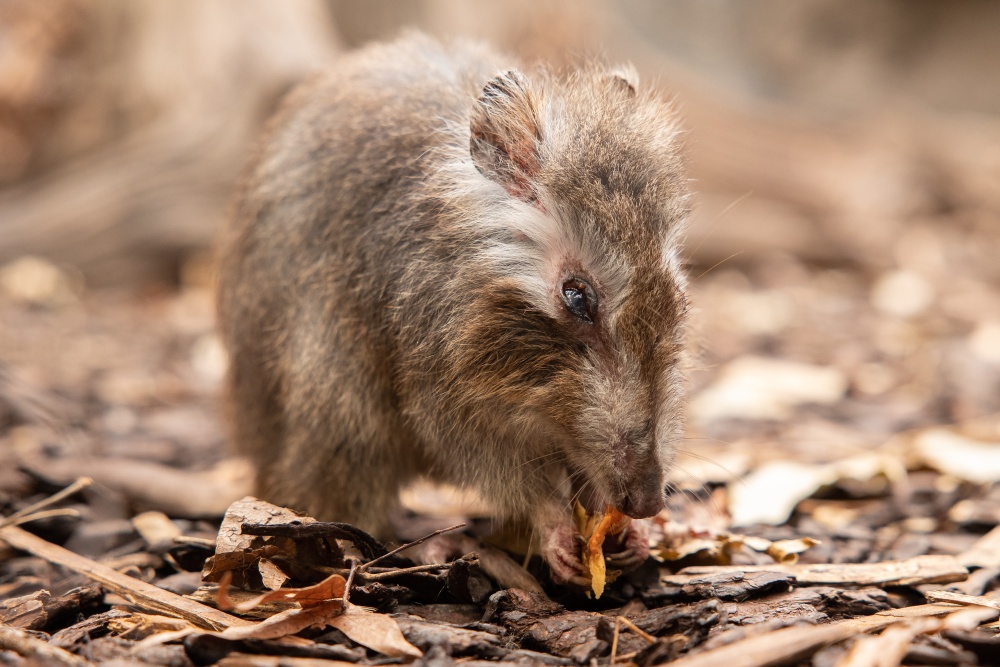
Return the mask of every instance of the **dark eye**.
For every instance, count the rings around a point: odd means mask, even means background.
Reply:
[[[566,280],[562,286],[562,298],[567,309],[577,318],[588,323],[592,323],[596,320],[598,306],[596,293],[588,282],[582,279],[574,277]]]

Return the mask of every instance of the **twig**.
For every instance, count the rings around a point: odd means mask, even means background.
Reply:
[[[416,566],[405,568],[376,568],[380,571],[372,573],[360,571],[360,567],[357,568],[357,576],[367,581],[379,581],[393,578],[398,576],[416,573],[427,572],[449,568],[452,563],[442,563],[440,564],[429,564]],[[354,570],[347,568],[316,567],[316,569],[326,574],[339,574],[343,576],[347,576]]]
[[[37,513],[84,489],[88,488],[94,481],[87,477],[81,477],[65,488],[49,497],[20,510],[1,520],[0,521],[0,528],[10,525],[17,525],[33,519],[28,519],[29,516]]]
[[[360,572],[359,576],[363,577],[365,581],[379,581],[409,574],[432,571],[449,568],[452,563],[444,563],[442,564],[430,564],[422,565],[406,568],[402,568],[375,573]]]
[[[216,540],[194,536],[179,535],[173,538],[173,543],[181,545],[188,545],[207,548],[215,550],[216,544]]]
[[[609,664],[615,664],[617,657],[617,650],[620,631],[620,622],[623,618],[621,616],[617,616],[615,620],[614,628],[610,653]]]
[[[632,621],[622,616],[617,616],[615,620],[620,622],[648,643],[653,645],[658,640],[653,636],[637,627]]]
[[[438,535],[465,527],[467,525],[463,523],[457,525],[435,531],[423,537],[406,544],[400,546],[392,550],[387,553],[359,566],[359,571],[363,571],[380,561],[407,549],[420,544]]]
[[[8,525],[15,526],[22,525],[26,523],[57,517],[80,517],[80,512],[71,508],[59,508],[57,509],[45,510],[18,517],[12,515],[3,521],[1,527]]]
[[[286,537],[295,540],[313,538],[324,538],[331,537],[350,541],[359,549],[365,558],[372,559],[386,555],[386,549],[384,545],[366,532],[349,524],[336,522],[316,522],[308,523],[294,522],[283,524],[253,524],[249,523],[241,525],[241,533],[245,535]]]
[[[343,601],[345,609],[350,604],[349,597],[356,571],[356,561],[353,559],[350,560],[350,570],[346,579],[343,597]]]
[[[55,564],[61,565],[101,583],[106,589],[125,598],[138,607],[181,618],[199,627],[216,630],[238,625],[247,625],[249,622],[118,572],[107,566],[53,544],[15,526],[0,527],[0,538],[12,547],[26,551]]]

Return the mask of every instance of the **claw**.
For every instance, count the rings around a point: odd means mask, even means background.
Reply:
[[[620,551],[606,553],[606,562],[616,568],[626,572],[635,569],[643,564],[649,555],[648,533],[649,535],[648,525],[645,520],[636,520],[631,523],[618,542],[624,548]]]
[[[552,578],[556,583],[563,584],[581,585],[585,586],[589,585],[586,579],[582,576],[583,566],[581,559],[581,538],[572,524],[568,522],[549,529],[542,547],[542,557],[549,566]]]
[[[616,565],[630,562],[635,559],[637,553],[635,548],[629,548],[622,551],[606,555],[606,562],[609,564]]]

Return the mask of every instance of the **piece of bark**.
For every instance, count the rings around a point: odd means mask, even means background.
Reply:
[[[789,589],[796,579],[790,573],[767,571],[752,572],[742,571],[731,571],[692,577],[683,575],[669,575],[660,577],[659,582],[641,592],[643,601],[650,606],[659,606],[668,600],[692,600],[712,598],[727,600],[743,600]]]
[[[669,664],[673,667],[765,667],[790,663],[806,658],[821,647],[850,638],[859,634],[877,631],[899,622],[903,619],[942,616],[956,611],[955,605],[937,605],[931,604],[884,612],[870,616],[845,620],[822,625],[784,628],[767,634],[754,636],[711,650],[684,656]]]
[[[541,593],[530,593],[526,591],[515,589],[501,590],[491,596],[484,612],[482,621],[488,623],[516,619],[526,618],[530,619],[546,617],[565,611],[564,607],[560,604],[551,600],[545,595]]]
[[[917,556],[904,561],[887,561],[879,563],[817,564],[739,566],[700,566],[684,568],[676,577],[689,577],[688,581],[693,581],[696,577],[735,572],[778,572],[792,575],[799,585],[851,585],[866,586],[940,584],[964,581],[968,576],[968,571],[955,557],[939,555]],[[686,580],[674,578],[674,583]]]
[[[88,667],[89,662],[59,647],[46,642],[33,636],[22,629],[0,625],[0,649],[12,651],[26,659],[30,665],[43,665],[55,667]]]
[[[782,620],[790,624],[796,621],[820,622],[829,619],[823,608],[823,596],[808,588],[800,588],[787,593],[741,602],[725,602],[727,624],[736,625],[756,625],[776,620]]]
[[[90,642],[93,638],[106,635],[109,631],[109,624],[111,620],[130,617],[132,613],[118,609],[111,610],[90,616],[76,623],[53,634],[51,638],[52,644],[71,651],[77,652],[80,646]]]
[[[232,653],[216,663],[217,667],[356,667],[357,663],[338,660],[329,660],[317,658],[301,657],[269,656],[253,655],[242,653]]]
[[[526,648],[550,653],[571,659],[580,664],[585,664],[598,657],[607,655],[611,643],[597,637],[597,628],[599,621],[603,618],[600,614],[582,611],[568,611],[563,613],[536,620],[528,624],[517,633],[520,637],[521,644]]]
[[[40,590],[30,594],[0,601],[0,622],[10,626],[33,630],[39,630],[51,626],[62,618],[71,614],[78,614],[86,607],[91,607],[99,603],[104,595],[101,589],[97,584],[75,588],[53,599],[47,590]]]
[[[965,649],[974,653],[982,664],[991,665],[1000,664],[1000,636],[980,629],[968,631],[964,630],[946,630],[941,633],[943,637],[961,646]]]
[[[35,630],[39,630],[44,627],[48,620],[48,616],[45,606],[49,601],[51,597],[47,590],[39,590],[29,594],[0,601],[0,623],[12,627]]]
[[[949,602],[964,605],[972,605],[991,608],[992,609],[1000,610],[1000,601],[989,597],[968,595],[945,590],[923,591],[928,601],[933,602]]]
[[[626,613],[616,617],[602,615],[598,620],[596,636],[610,644],[615,642],[615,625],[618,624],[617,654],[642,652],[644,661],[649,664],[654,655],[674,656],[688,647],[703,642],[709,631],[719,623],[724,612],[723,606],[718,600],[708,600],[700,603],[667,606],[633,613]],[[659,648],[653,648],[649,641],[663,638],[670,641],[662,643]]]
[[[449,593],[456,599],[462,602],[483,603],[495,590],[495,586],[483,572],[481,560],[469,560],[464,558],[452,562],[447,572],[446,579],[446,587]],[[530,577],[527,572],[521,569],[524,574]]]
[[[470,657],[496,659],[503,659],[509,652],[499,637],[491,633],[457,627],[446,624],[429,622],[414,616],[394,615],[405,638],[423,651],[428,652],[435,646],[448,646],[450,657]]]
[[[869,615],[894,608],[886,593],[880,589],[871,588],[855,590],[846,590],[830,587],[801,587],[788,592],[757,599],[739,602],[726,602],[726,608],[728,613],[727,622],[740,625],[761,623],[777,619],[793,620],[797,618],[819,621],[835,618],[846,618]]]
[[[0,538],[13,547],[21,549],[82,574],[100,583],[108,590],[124,597],[140,608],[183,618],[197,626],[215,630],[249,624],[244,620],[169,592],[147,583],[122,574],[108,567],[62,548],[14,526],[8,526],[0,530]]]
[[[1000,526],[997,526],[984,535],[967,550],[957,557],[959,563],[968,568],[976,567],[981,568],[1000,568]]]
[[[989,567],[987,568],[972,569],[968,579],[962,582],[957,582],[950,585],[949,589],[969,595],[977,596],[982,595],[987,591],[992,589],[992,585],[1000,576],[1000,567]]]
[[[925,632],[936,630],[941,625],[937,619],[927,618],[890,626],[877,636],[865,636],[857,639],[846,654],[837,663],[837,667],[886,667],[900,665],[914,639]]]
[[[232,654],[247,654],[317,659],[338,661],[359,662],[365,658],[366,652],[364,648],[314,642],[300,638],[293,645],[283,641],[250,639],[238,640],[230,640],[217,635],[196,633],[183,638],[183,644],[188,657],[197,664],[213,664]]]
[[[902,663],[909,665],[936,665],[940,666],[961,665],[970,665],[975,663],[977,658],[975,653],[968,650],[943,648],[938,646],[933,646],[923,643],[913,643],[907,649]]]

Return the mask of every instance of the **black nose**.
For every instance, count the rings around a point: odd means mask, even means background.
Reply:
[[[658,514],[665,506],[665,497],[662,472],[658,471],[647,474],[628,487],[619,508],[621,512],[635,519],[649,518]]]

